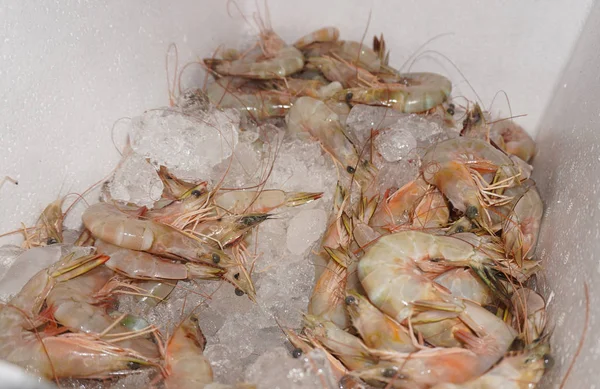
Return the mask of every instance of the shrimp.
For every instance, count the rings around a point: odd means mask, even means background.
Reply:
[[[209,193],[204,190],[198,189],[194,189],[183,194],[178,200],[172,201],[168,204],[147,211],[143,214],[144,218],[160,223],[170,225],[176,228],[184,228],[187,221],[184,216],[191,214],[197,215],[202,214],[209,213],[213,210],[208,206],[209,200]]]
[[[461,135],[468,138],[473,138],[480,139],[486,142],[490,142],[490,127],[486,120],[485,116],[478,103],[476,103],[473,109],[467,112],[466,116],[463,122],[463,127],[461,131]]]
[[[545,328],[547,319],[546,314],[546,303],[542,296],[529,288],[523,288],[516,291],[511,298],[512,306],[514,310],[513,315],[513,322],[516,328],[521,328],[521,336],[524,342],[528,345],[533,343],[542,336]]]
[[[507,351],[516,336],[513,329],[493,314],[476,304],[465,301],[465,309],[461,314],[470,320],[469,326],[475,333],[459,330],[454,335],[465,344],[465,349],[459,347],[426,349],[413,353],[401,353],[383,350],[370,350],[371,355],[380,359],[380,365],[365,371],[359,372],[359,376],[364,379],[369,378],[390,384],[394,388],[428,388],[439,383],[462,383],[480,376],[501,359]]]
[[[171,259],[195,262],[217,267],[228,270],[223,277],[226,280],[248,295],[249,299],[254,299],[255,295],[253,283],[249,276],[246,272],[236,272],[235,269],[240,266],[236,261],[221,250],[213,248],[204,244],[199,240],[172,227],[147,220],[135,219],[125,214],[114,206],[106,203],[98,203],[87,208],[82,217],[84,224],[94,237],[117,246],[138,251],[143,251]]]
[[[375,167],[368,161],[361,158],[354,145],[349,139],[345,133],[337,115],[326,104],[319,100],[308,97],[300,97],[286,116],[286,122],[291,133],[298,134],[308,134],[318,140],[325,151],[329,153],[336,162],[340,164],[347,173],[352,175],[361,188],[366,189],[373,181],[376,171]]]
[[[185,231],[191,233],[199,239],[206,245],[215,247],[216,250],[220,247],[227,247],[240,240],[247,232],[267,219],[271,214],[256,213],[254,214],[249,213],[242,215],[224,215],[212,220],[207,220],[187,228],[186,226]]]
[[[429,186],[423,179],[421,175],[418,178],[406,184],[392,194],[386,197],[384,201],[380,202],[379,206],[371,219],[369,225],[377,227],[389,227],[401,224],[407,220],[410,212],[411,212],[415,202],[419,201],[425,194]]]
[[[334,27],[324,27],[303,36],[294,43],[295,48],[301,49],[304,47],[316,42],[326,42],[337,41],[339,37],[340,33],[338,28]]]
[[[352,325],[356,328],[366,345],[371,348],[393,350],[401,352],[411,352],[416,350],[407,329],[382,312],[371,304],[366,298],[355,291],[349,291],[346,296],[345,301],[348,312],[352,320]]]
[[[168,171],[166,167],[161,165],[157,173],[164,186],[162,197],[166,199],[175,200],[182,200],[190,196],[198,197],[207,192],[207,182],[203,181],[198,183],[193,183],[187,182],[178,178]]]
[[[269,58],[264,57],[253,60],[246,58],[242,58],[234,60],[213,59],[204,59],[204,63],[208,68],[222,76],[235,76],[256,79],[274,79],[288,76],[301,70],[304,66],[304,56],[298,49],[292,46],[285,46],[280,48]]]
[[[177,280],[194,279],[217,280],[221,278],[226,270],[211,266],[189,262],[185,263],[175,262],[159,258],[148,253],[121,248],[99,240],[96,243],[96,247],[103,253],[111,257],[104,265],[112,270],[125,275],[130,278],[151,280],[162,279]]]
[[[515,155],[526,162],[530,162],[536,153],[536,146],[535,142],[527,132],[520,126],[515,123],[511,120],[504,120],[500,121],[496,121],[491,128],[491,136],[500,148],[510,154]]]
[[[344,90],[336,94],[333,98],[353,104],[363,104],[389,107],[399,112],[408,113],[416,113],[425,112],[445,102],[451,94],[452,86],[450,81],[446,78],[438,74],[430,73],[408,73],[402,75],[402,79],[400,83],[396,84],[385,84],[377,85],[365,88],[352,88]]]
[[[59,283],[51,290],[46,299],[46,303],[49,311],[57,322],[66,327],[73,332],[82,332],[90,334],[100,334],[111,328],[106,333],[112,336],[130,332],[121,324],[113,325],[115,320],[108,315],[105,307],[96,304],[103,302],[95,296],[113,276],[113,272],[107,267],[98,267],[78,277]],[[142,355],[151,358],[159,357],[157,346],[149,340],[144,338],[135,338],[121,340],[116,344],[121,347],[134,350]]]
[[[344,88],[363,87],[368,87],[376,83],[378,78],[367,70],[340,59],[327,56],[322,57],[312,57],[308,58],[308,64],[309,68],[314,68],[319,69],[328,80],[334,82],[339,82]],[[337,99],[336,96],[343,91],[339,91],[333,94],[332,98]]]
[[[49,204],[43,211],[37,221],[34,234],[29,235],[25,234],[25,243],[28,248],[59,243],[63,242],[62,226],[64,217],[62,210],[62,205],[64,201],[64,197]]]
[[[122,374],[148,364],[148,360],[132,351],[119,348],[84,334],[67,334],[52,336],[44,334],[37,334],[28,330],[39,314],[47,296],[58,283],[71,279],[90,270],[106,261],[109,257],[94,255],[75,258],[69,255],[49,267],[40,271],[5,305],[0,308],[0,326],[2,330],[0,337],[0,358],[24,368],[31,373],[48,378],[72,377],[77,378],[105,378],[112,374]]]
[[[235,214],[246,213],[266,213],[282,206],[289,207],[294,207],[309,203],[322,197],[323,192],[316,193],[306,192],[286,192],[279,190],[271,189],[273,190],[251,191],[230,191],[217,194],[214,199],[215,205],[230,212]]]
[[[535,186],[531,186],[520,198],[516,203],[509,215],[505,220],[502,229],[502,237],[506,253],[512,256],[520,266],[524,259],[529,259],[533,256],[538,238],[541,221],[543,214],[543,204],[539,194]]]
[[[353,41],[329,41],[325,42],[316,42],[301,48],[307,58],[329,57],[339,59],[354,66],[357,66],[371,73],[376,73],[380,71],[381,67],[381,62],[380,55],[375,51],[359,42]]]
[[[501,195],[496,195],[491,191],[492,187],[487,184],[485,176],[478,175],[479,179],[472,177],[473,171],[481,170],[487,175],[493,174],[502,182],[504,187],[518,184],[518,180],[514,182],[520,173],[508,156],[496,149],[488,143],[478,139],[460,137],[441,142],[430,146],[423,157],[421,170],[425,181],[435,186],[445,195],[455,208],[466,215],[469,219],[478,221],[483,227],[488,227],[490,223],[489,216],[484,209],[484,198],[491,198],[490,202],[494,204],[496,199],[505,200]]]
[[[316,282],[308,304],[308,314],[322,319],[331,321],[341,328],[347,328],[350,323],[348,315],[346,312],[344,301],[348,275],[347,263],[343,254],[329,248],[325,248],[330,257],[327,266]]]
[[[414,210],[412,221],[412,227],[418,229],[434,229],[443,227],[448,224],[450,212],[443,196],[439,190],[435,189],[425,194]]]
[[[553,359],[550,355],[550,346],[545,342],[540,342],[533,345],[522,352],[512,353],[504,357],[501,362],[489,371],[481,376],[467,382],[460,384],[445,383],[434,386],[432,389],[532,389],[537,386],[547,368],[551,367]]]
[[[213,372],[209,361],[203,353],[206,341],[198,325],[198,321],[197,317],[192,315],[184,320],[174,331],[166,346],[165,365],[167,376],[164,383],[166,388],[203,388],[207,385],[213,382]]]
[[[404,231],[382,237],[374,244],[368,248],[365,254],[358,263],[358,276],[371,302],[385,313],[400,323],[411,314],[412,309],[411,304],[419,300],[442,301],[445,293],[439,286],[423,275],[419,268],[426,270],[445,268],[449,266],[472,266],[480,274],[492,260],[485,252],[478,250],[472,245],[462,240],[447,236],[438,236],[416,231]],[[435,260],[434,264],[429,260]]]
[[[256,120],[262,120],[273,117],[281,117],[285,116],[292,104],[292,99],[288,94],[277,91],[258,91],[254,93],[246,93],[238,90],[245,80],[229,77],[224,77],[216,80],[207,86],[207,94],[211,103],[220,108],[234,108],[246,113]]]
[[[462,299],[467,299],[475,302],[481,305],[486,305],[491,303],[494,301],[494,297],[487,285],[481,281],[481,280],[472,269],[456,268],[457,269],[452,269],[436,277],[434,281],[448,289],[451,294]]]
[[[350,218],[346,213],[346,208],[350,201],[347,192],[341,183],[338,181],[333,201],[333,211],[331,214],[327,229],[325,232],[321,242],[321,246],[334,249],[342,247],[348,247],[351,242]]]

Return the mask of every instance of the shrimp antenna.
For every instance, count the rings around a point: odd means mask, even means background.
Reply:
[[[445,36],[455,35],[454,34],[453,32],[447,32],[449,33],[445,33],[439,34],[431,38],[424,43],[415,50],[407,59],[401,67],[400,66],[399,72],[402,72],[402,70],[419,52],[421,50],[426,46],[435,40],[436,40]]]
[[[512,120],[513,116],[514,118],[510,102],[510,100],[507,93],[503,90],[499,90],[493,97],[488,109],[488,112],[491,112],[491,110],[496,98],[497,98],[499,94],[503,94],[506,100],[508,106],[509,112],[509,116]]]
[[[165,66],[167,78],[167,84],[169,99],[169,104],[172,108],[175,104],[175,93],[177,80],[178,66],[179,59],[178,56],[178,51],[177,47],[175,43],[171,43],[168,47],[165,57]],[[171,50],[174,50],[175,62],[175,70],[173,78],[172,83],[170,82],[169,59]]]
[[[132,118],[128,117],[121,117],[114,122],[111,128],[111,141],[113,145],[121,157],[123,156],[123,150],[120,149],[117,145],[115,139],[115,131],[117,124],[123,120],[127,120],[132,121]],[[129,135],[127,135],[125,149],[129,144],[130,142]]]
[[[589,324],[590,314],[590,300],[588,287],[587,282],[584,282],[584,291],[586,308],[585,313],[585,317],[583,325],[583,330],[577,349],[561,383],[559,389],[563,389],[573,368],[578,357],[583,348]]]

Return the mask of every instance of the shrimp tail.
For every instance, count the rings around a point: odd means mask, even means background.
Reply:
[[[285,206],[290,207],[294,207],[308,203],[321,198],[323,196],[323,192],[293,192],[286,194],[285,202]]]

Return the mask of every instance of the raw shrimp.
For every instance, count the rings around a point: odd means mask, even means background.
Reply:
[[[224,77],[216,80],[207,86],[207,94],[212,104],[220,108],[234,108],[247,113],[256,120],[262,120],[273,117],[281,117],[285,116],[292,104],[292,98],[286,93],[275,91],[257,91],[253,93],[240,92],[238,89],[246,80],[230,77]]]
[[[346,214],[345,210],[348,206],[350,201],[347,192],[341,183],[338,181],[333,201],[333,208],[327,230],[325,232],[320,245],[323,247],[336,249],[341,247],[345,248],[349,246],[351,238],[351,225],[349,216]]]
[[[72,377],[77,378],[105,378],[112,374],[122,374],[138,368],[143,364],[148,364],[147,360],[132,351],[121,349],[110,344],[90,337],[84,334],[67,334],[52,336],[27,331],[36,320],[46,297],[59,282],[72,278],[106,261],[108,256],[86,256],[75,259],[69,255],[48,268],[42,270],[29,280],[25,286],[5,305],[0,308],[0,326],[2,330],[0,337],[0,358],[22,367],[31,373],[48,378]]]
[[[247,272],[237,270],[241,265],[221,250],[210,247],[192,236],[181,232],[172,227],[145,220],[135,219],[122,212],[116,207],[107,203],[99,203],[91,206],[85,211],[82,217],[84,225],[89,229],[93,236],[106,242],[117,246],[133,250],[142,251],[172,259],[192,261],[226,269],[227,273],[222,277],[242,291],[247,294],[249,298],[254,299],[255,291],[252,281]]]
[[[468,138],[474,138],[482,140],[486,142],[490,142],[490,127],[486,120],[485,116],[478,103],[476,103],[473,109],[467,112],[466,116],[463,122],[463,127],[461,131],[461,135]]]
[[[64,201],[64,197],[49,204],[42,212],[39,217],[35,227],[34,232],[30,235],[26,233],[27,229],[23,232],[25,239],[24,243],[28,248],[59,243],[63,242],[62,227],[64,215],[62,211],[62,205]]]
[[[412,227],[416,229],[434,229],[443,227],[447,225],[449,220],[450,212],[443,196],[439,190],[435,189],[427,192],[417,205],[414,211],[412,219]]]
[[[401,224],[406,221],[416,202],[424,196],[429,186],[420,175],[418,178],[404,185],[404,186],[385,198],[379,205],[369,224],[376,227],[384,227],[388,228],[397,225]]]
[[[208,213],[212,210],[209,205],[209,194],[206,190],[194,189],[183,194],[180,199],[168,203],[161,207],[156,207],[143,213],[144,218],[163,224],[167,224],[180,229],[184,227],[187,221],[185,216],[191,214],[197,215],[204,213]]]
[[[491,291],[487,285],[485,285],[472,269],[456,268],[458,269],[452,269],[438,276],[434,280],[435,282],[447,288],[452,295],[464,299],[468,299],[482,305],[492,304],[494,297]]]
[[[220,247],[227,247],[238,241],[249,231],[267,219],[271,215],[262,213],[250,213],[242,215],[226,215],[201,222],[197,224],[193,223],[184,229],[185,232],[191,233],[203,242],[203,243],[216,249]]]
[[[210,69],[223,76],[234,76],[257,79],[274,79],[288,76],[302,69],[304,65],[304,56],[298,49],[292,46],[286,46],[277,50],[271,58],[258,58],[254,61],[249,59],[248,57],[235,60],[211,59],[204,59],[205,65]]]
[[[395,84],[385,84],[377,85],[366,88],[351,88],[342,91],[333,96],[340,101],[345,101],[352,104],[364,104],[389,107],[397,111],[407,113],[418,113],[427,111],[445,102],[451,93],[452,87],[451,82],[446,78],[438,74],[430,73],[408,73],[402,75],[402,82]]]
[[[219,268],[198,263],[188,262],[184,263],[165,260],[144,252],[131,250],[109,244],[100,240],[96,240],[96,246],[100,252],[110,256],[110,258],[105,264],[109,269],[125,275],[130,278],[151,280],[162,279],[177,280],[194,279],[217,280],[221,278],[226,271]]]
[[[170,389],[187,388],[203,388],[207,385],[213,382],[213,373],[210,363],[203,353],[206,341],[198,325],[198,319],[194,315],[184,320],[174,331],[166,346],[165,365],[167,375],[165,381],[165,387]]]
[[[327,266],[316,282],[308,304],[308,314],[322,319],[331,321],[341,328],[345,329],[349,326],[350,322],[344,302],[348,275],[347,265],[344,256],[329,248],[325,248],[330,257]]]
[[[355,147],[346,135],[337,115],[326,104],[319,100],[308,97],[301,97],[296,102],[286,117],[289,132],[297,135],[308,134],[318,140],[325,151],[329,153],[335,161],[339,163],[347,173],[352,175],[356,181],[364,191],[373,181],[376,171],[369,161],[361,158]]]
[[[337,41],[340,33],[338,28],[334,27],[324,27],[303,36],[294,43],[295,48],[301,49],[304,47],[316,42],[324,42]]]
[[[465,344],[466,350],[458,347],[426,349],[410,354],[381,350],[370,350],[371,355],[380,358],[380,365],[366,371],[360,372],[359,376],[364,379],[368,378],[388,383],[394,388],[427,388],[440,383],[462,383],[480,376],[501,359],[507,351],[516,336],[513,329],[493,314],[476,304],[465,301],[465,309],[461,314],[470,320],[469,326],[476,334],[469,331],[457,330],[455,336]]]
[[[247,213],[266,213],[282,206],[289,207],[294,207],[309,203],[322,197],[323,193],[299,192],[285,192],[280,190],[272,189],[273,190],[251,191],[229,191],[217,194],[214,198],[214,204],[234,214]]]
[[[550,354],[550,346],[544,342],[539,342],[520,352],[510,354],[504,357],[501,362],[489,371],[479,377],[462,384],[455,384],[447,383],[436,385],[431,389],[533,389],[541,379],[546,369],[550,367],[553,360]]]
[[[501,120],[494,123],[491,128],[491,134],[492,138],[500,148],[510,154],[517,156],[526,162],[530,162],[536,153],[536,146],[535,142],[527,132],[522,127],[510,120]]]
[[[102,333],[109,328],[108,335],[114,336],[120,333],[129,333],[128,329],[121,324],[114,325],[114,319],[109,316],[105,306],[100,305],[103,301],[95,295],[104,287],[114,274],[109,268],[103,266],[91,270],[84,274],[72,279],[57,284],[48,294],[46,301],[49,311],[57,322],[66,327],[73,332],[82,332],[94,335]],[[157,346],[149,340],[144,338],[134,338],[126,339],[115,343],[117,346],[133,350],[149,358],[155,358],[159,356]]]
[[[162,197],[171,200],[182,200],[190,196],[198,197],[207,192],[207,181],[196,183],[187,182],[178,178],[168,171],[166,167],[161,165],[157,173],[164,186]]]
[[[381,60],[379,54],[362,43],[354,41],[328,41],[324,42],[316,42],[301,48],[306,57],[310,59],[314,58],[325,57],[340,59],[349,64],[360,67],[371,73],[376,73],[380,71],[381,67]]]
[[[514,292],[511,298],[512,306],[514,310],[513,315],[513,323],[515,327],[521,329],[521,337],[525,344],[529,345],[533,343],[542,336],[546,326],[547,317],[546,316],[546,303],[542,296],[529,288],[522,288]]]
[[[506,253],[512,256],[520,266],[525,259],[530,259],[534,253],[538,237],[541,221],[543,214],[543,203],[535,186],[531,186],[518,200],[509,215],[505,220],[502,229],[502,237]]]
[[[411,352],[415,350],[411,338],[407,329],[372,305],[366,298],[355,291],[349,291],[346,296],[345,301],[348,312],[352,320],[352,324],[357,330],[367,346],[372,348],[393,350],[401,352]]]
[[[378,78],[368,71],[362,68],[347,62],[343,60],[327,56],[322,57],[312,57],[308,58],[308,67],[319,69],[328,80],[335,82],[339,82],[344,88],[363,87],[368,87],[376,83]],[[336,96],[342,91],[337,91],[332,97],[336,100]]]
[[[444,293],[440,287],[422,274],[419,268],[426,268],[423,270],[443,269],[449,266],[472,266],[480,275],[490,261],[489,256],[462,240],[447,236],[438,236],[416,231],[404,231],[382,237],[373,245],[368,248],[365,254],[358,263],[358,274],[360,281],[372,303],[385,313],[400,322],[407,318],[411,314],[412,308],[411,304],[418,300],[425,300],[442,301]]]
[[[506,187],[518,184],[519,171],[509,157],[486,142],[478,139],[459,137],[431,145],[423,156],[421,169],[425,181],[437,187],[448,199],[456,209],[463,213],[470,219],[478,221],[482,226],[489,227],[489,217],[484,208],[484,196],[493,197],[490,202],[498,198],[504,200],[504,198],[491,192],[488,180],[497,179]],[[483,171],[484,175],[478,180],[472,176],[472,170]],[[486,179],[489,174],[493,176]]]

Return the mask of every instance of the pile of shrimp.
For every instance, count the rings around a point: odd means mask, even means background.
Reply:
[[[372,49],[358,42],[340,40],[338,29],[327,27],[306,35],[290,46],[272,30],[262,33],[256,45],[244,52],[225,49],[220,57],[202,61],[214,79],[205,87],[186,91],[172,108],[193,117],[213,107],[239,110],[250,123],[275,123],[287,137],[318,143],[334,161],[339,177],[328,226],[314,255],[317,278],[304,319],[303,328],[283,329],[296,359],[317,349],[326,354],[338,388],[534,388],[551,362],[544,298],[529,285],[541,267],[534,254],[544,206],[531,175],[536,146],[524,129],[509,120],[495,120],[476,103],[464,108],[464,115],[457,121],[461,107],[451,102],[452,83],[443,75],[431,73],[401,73],[390,66],[383,37],[374,38]],[[166,301],[178,280],[198,279],[229,282],[240,298],[257,299],[247,247],[253,230],[281,208],[300,206],[320,198],[323,193],[287,192],[274,188],[255,190],[225,190],[205,182],[185,182],[163,166],[156,168],[165,188],[152,209],[117,201],[105,193],[103,201],[89,206],[81,216],[84,227],[74,245],[65,246],[60,260],[37,274],[0,309],[0,357],[42,377],[58,380],[62,378],[105,379],[134,373],[143,367],[157,371],[153,386],[170,388],[249,388],[261,382],[229,386],[215,383],[209,360],[202,354],[206,342],[194,314],[184,318],[171,334],[165,334],[136,317],[116,311],[110,307],[116,293],[138,294],[160,303]],[[448,135],[417,152],[419,168],[410,182],[400,188],[381,188],[380,157],[370,138],[362,145],[350,137],[344,121],[351,108],[358,105],[373,105],[443,123]],[[64,243],[62,199],[47,206],[34,229],[25,229],[28,249]]]

